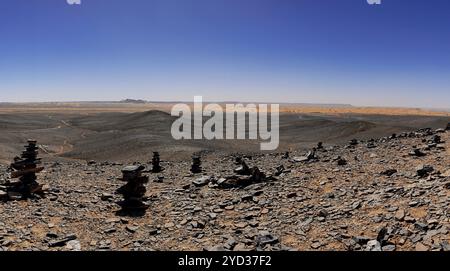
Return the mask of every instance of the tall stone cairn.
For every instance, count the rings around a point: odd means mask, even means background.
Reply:
[[[162,167],[160,165],[160,157],[159,152],[153,152],[152,165],[152,172],[154,173],[158,173],[162,171]]]
[[[14,161],[10,166],[12,170],[11,175],[11,179],[19,179],[19,181],[11,183],[8,189],[8,194],[10,198],[16,198],[20,196],[23,198],[27,198],[35,194],[43,194],[42,186],[37,182],[37,178],[36,174],[42,171],[45,167],[40,167],[37,165],[41,164],[41,159],[37,157],[38,153],[37,140],[28,140],[28,145],[25,146],[26,150],[22,152],[21,157],[14,158]]]
[[[200,173],[202,172],[201,161],[199,156],[194,156],[192,157],[192,161],[191,172],[194,173]]]
[[[124,201],[120,203],[123,209],[146,209],[148,206],[142,201],[146,193],[146,189],[145,185],[149,180],[149,176],[143,176],[142,171],[146,168],[143,166],[128,166],[122,169],[123,176],[119,180],[127,183],[120,188],[116,191],[124,197]]]

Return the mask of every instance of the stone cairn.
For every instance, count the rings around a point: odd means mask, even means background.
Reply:
[[[236,165],[240,165],[242,162],[243,158],[240,156],[236,156],[234,162]]]
[[[358,140],[356,139],[351,139],[349,142],[349,146],[354,146],[358,145]]]
[[[160,157],[159,152],[153,152],[152,165],[152,172],[154,173],[158,173],[162,171],[162,168],[160,164]]]
[[[323,144],[323,142],[318,142],[317,144],[317,148],[315,149],[319,150],[323,150],[324,149]]]
[[[241,159],[240,161],[240,165],[238,168],[234,169],[234,172],[239,175],[250,175],[250,177],[248,180],[252,182],[257,182],[265,180],[266,178],[265,174],[261,172],[259,168],[255,166],[251,168],[248,166],[244,159]],[[284,171],[284,166],[283,169]]]
[[[450,122],[447,124],[446,131],[450,131]]]
[[[308,161],[315,160],[317,160],[316,152],[317,152],[316,148],[314,148],[306,154],[306,157]]]
[[[38,149],[36,140],[28,140],[28,144],[29,145],[25,146],[26,150],[22,152],[21,157],[14,158],[14,161],[10,166],[12,170],[11,174],[11,178],[14,179],[19,178],[19,182],[10,183],[8,189],[8,197],[11,199],[26,198],[30,197],[34,194],[43,194],[42,184],[41,186],[36,180],[37,180],[36,172],[37,173],[41,172],[45,167],[37,167],[41,163],[40,158],[37,158],[38,153]]]
[[[243,158],[242,160],[241,158],[240,162],[240,166],[238,168],[234,169],[234,172],[240,175],[250,175],[251,173],[251,171],[249,167]]]
[[[142,201],[146,193],[146,189],[145,185],[149,180],[148,176],[142,176],[142,171],[146,168],[143,166],[128,166],[122,169],[123,178],[118,179],[127,183],[117,190],[118,193],[123,195],[124,199],[120,204],[123,209],[145,209],[149,207]]]
[[[192,157],[192,161],[191,172],[194,173],[200,173],[202,172],[201,161],[199,156],[194,156]]]

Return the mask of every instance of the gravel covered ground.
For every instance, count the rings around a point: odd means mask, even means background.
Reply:
[[[255,250],[450,250],[449,218],[450,194],[450,132],[421,131],[406,134],[399,138],[384,138],[355,145],[325,146],[323,150],[317,150],[315,159],[306,160],[303,152],[292,152],[287,159],[282,153],[243,157],[249,166],[256,166],[267,175],[268,179],[245,186],[232,187],[233,180],[239,178],[233,171],[237,167],[234,155],[205,154],[202,158],[204,173],[190,174],[190,162],[163,162],[164,171],[160,173],[145,173],[151,177],[147,187],[149,210],[142,216],[122,215],[116,202],[122,198],[114,191],[123,184],[118,179],[124,164],[100,161],[58,160],[44,160],[45,171],[38,174],[38,181],[50,187],[44,197],[18,201],[0,202],[0,250]],[[0,165],[0,183],[10,181],[6,165]],[[410,155],[414,148],[420,149],[424,156]],[[437,142],[435,135],[439,135],[443,142]],[[139,161],[149,167],[148,161]]]

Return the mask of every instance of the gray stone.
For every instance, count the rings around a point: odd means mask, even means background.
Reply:
[[[104,201],[111,201],[109,200],[113,199],[113,195],[108,193],[103,193],[101,196],[101,200]]]
[[[0,200],[5,199],[7,198],[8,194],[7,192],[0,190]]]
[[[356,243],[360,245],[364,245],[368,243],[367,242],[371,240],[370,238],[363,236],[355,236],[357,237],[353,237],[353,239]]]
[[[417,243],[415,246],[415,250],[418,251],[428,251],[429,249],[430,248],[421,243]]]
[[[416,222],[414,225],[416,229],[422,231],[426,231],[428,228],[428,224],[420,222]]]
[[[221,251],[226,251],[228,250],[223,247],[225,246],[219,245],[215,246],[213,246],[206,248],[203,249],[206,251],[218,252]]]
[[[72,241],[67,242],[66,249],[73,251],[81,251],[81,243],[77,240],[70,240]]]
[[[420,234],[416,234],[418,235],[411,236],[411,242],[416,243],[417,243],[423,239],[421,235]]]
[[[302,156],[298,157],[293,157],[292,160],[294,162],[303,162],[308,161],[308,157],[306,156]]]
[[[279,242],[279,238],[266,231],[261,231],[256,238],[256,243],[261,246],[264,246],[270,244],[275,244]]]
[[[316,249],[320,248],[322,246],[320,242],[315,242],[311,244],[311,248]]]
[[[198,187],[204,186],[208,184],[211,180],[211,177],[209,176],[203,176],[193,181],[193,184]]]
[[[127,225],[126,228],[126,230],[132,233],[135,233],[139,228],[140,227],[136,226]]]
[[[395,169],[388,169],[380,173],[382,175],[391,176],[396,173],[397,173],[397,170]]]
[[[387,245],[382,247],[382,251],[394,251],[396,250],[396,246],[394,245]]]
[[[375,223],[379,223],[383,221],[383,217],[379,216],[376,216],[372,218],[372,221]]]
[[[357,201],[352,204],[352,209],[357,209],[361,207],[361,202],[359,201]]]
[[[108,234],[113,233],[117,231],[115,227],[110,227],[112,228],[108,228],[103,231],[104,233]]]
[[[381,251],[381,246],[380,242],[379,242],[376,240],[371,240],[367,242],[367,246],[366,250],[371,251]]]
[[[450,177],[450,169],[446,170],[443,174],[442,172],[441,176],[446,177]]]
[[[443,241],[441,244],[442,250],[445,251],[450,251],[450,243],[447,241]]]
[[[401,221],[405,218],[405,211],[401,209],[399,210],[395,213],[395,219]]]
[[[66,245],[68,242],[73,240],[77,239],[77,236],[73,234],[70,234],[63,238],[57,240],[51,241],[48,243],[49,247],[58,247]]]

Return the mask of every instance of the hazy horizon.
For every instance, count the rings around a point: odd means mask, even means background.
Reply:
[[[450,109],[450,18],[447,13],[450,8],[450,2],[445,0],[382,1],[382,5],[369,5],[366,0],[305,0],[299,1],[249,0],[236,2],[221,0],[194,0],[188,1],[164,0],[136,0],[82,1],[82,5],[68,5],[65,0],[4,0],[0,4],[0,102],[89,101],[119,101],[128,97],[156,101],[191,101],[195,95],[202,95],[205,100],[224,101],[330,104],[347,104],[361,106]]]
[[[411,109],[419,109],[436,111],[439,110],[446,112],[450,112],[450,107],[419,107],[397,106],[380,106],[362,105],[346,103],[325,103],[303,102],[291,102],[263,101],[265,100],[257,101],[246,101],[236,100],[232,101],[218,100],[203,100],[203,104],[210,103],[216,103],[220,104],[227,103],[239,103],[248,104],[252,103],[267,104],[273,103],[283,105],[295,105],[333,107],[358,107],[365,108],[363,107],[372,108],[395,108],[402,109],[400,108]],[[143,104],[162,103],[193,103],[193,100],[150,100],[126,98],[127,99],[115,100],[76,100],[54,101],[45,101],[13,102],[15,101],[9,102],[0,101],[0,105],[11,104],[9,105],[20,104],[55,104],[62,103],[60,104],[68,103],[66,104],[75,103],[114,103],[121,104],[119,103],[141,104],[137,102],[127,102],[126,100],[142,101],[146,103]]]

